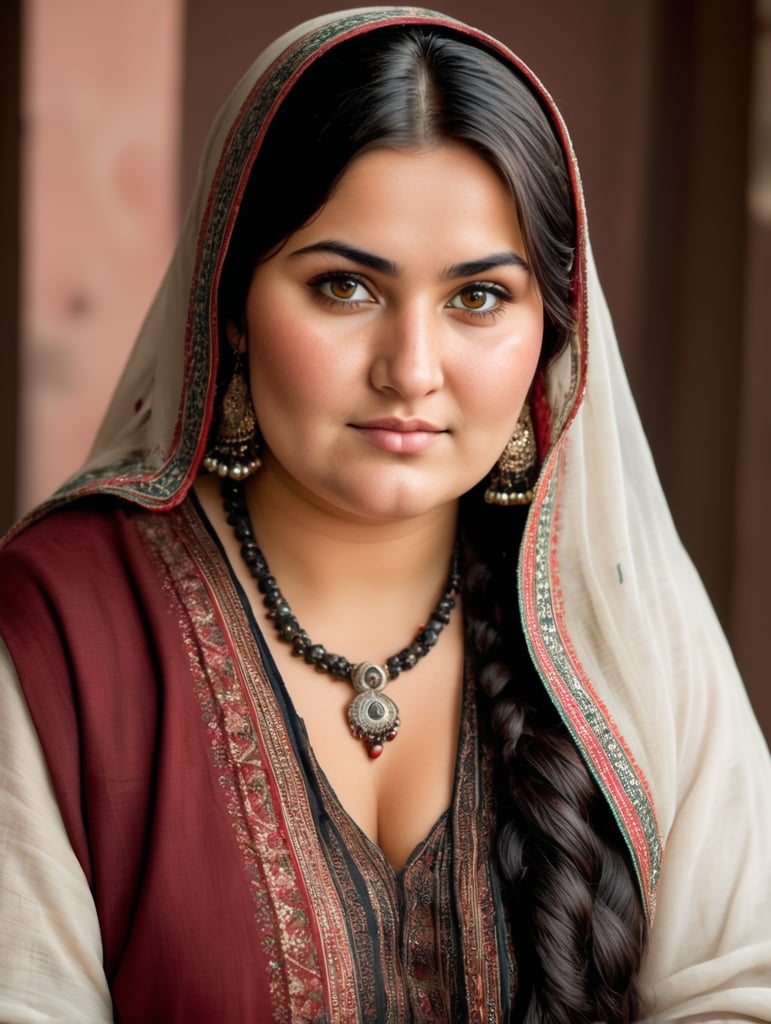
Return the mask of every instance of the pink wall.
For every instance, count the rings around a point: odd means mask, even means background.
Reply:
[[[132,342],[168,260],[176,231],[183,0],[66,0],[26,0],[25,11],[24,89],[22,172],[22,371],[19,512],[24,511],[58,486],[83,461]]]

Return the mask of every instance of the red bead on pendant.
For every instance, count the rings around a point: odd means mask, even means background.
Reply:
[[[388,675],[382,667],[369,663],[362,663],[354,667],[351,679],[357,694],[348,709],[348,719],[351,730],[354,736],[364,741],[370,758],[375,759],[382,755],[384,741],[392,741],[397,734],[400,722],[398,709],[395,703],[383,693],[388,681]]]

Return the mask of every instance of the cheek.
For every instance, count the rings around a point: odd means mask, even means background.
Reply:
[[[463,390],[467,407],[473,409],[478,422],[497,436],[501,433],[506,437],[510,434],[521,407],[526,398],[536,371],[541,349],[542,335],[539,329],[526,334],[520,334],[496,350],[484,352],[467,360],[459,369],[459,385]]]
[[[321,364],[323,348],[302,326],[289,317],[273,317],[262,318],[257,328],[250,331],[249,342],[250,375],[255,403],[274,400],[286,403],[288,399],[293,403],[302,402],[319,390],[319,382],[324,380]]]
[[[257,417],[266,439],[271,435],[275,442],[277,433],[295,436],[301,433],[317,432],[331,420],[347,416],[352,396],[358,393],[362,367],[353,364],[354,356],[342,346],[336,346],[301,322],[274,321],[250,341],[250,373],[252,393]]]

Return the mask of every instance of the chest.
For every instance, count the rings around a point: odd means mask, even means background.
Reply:
[[[352,735],[347,714],[356,694],[350,683],[317,674],[280,644],[272,644],[271,651],[292,704],[303,723],[314,757],[341,805],[371,841],[377,845],[393,868],[401,868],[419,843],[450,804],[455,779],[463,687],[463,653],[460,616],[441,637],[441,643],[411,671],[402,674],[382,691],[398,706],[400,725],[394,741],[384,743],[382,755],[373,760],[364,742]]]

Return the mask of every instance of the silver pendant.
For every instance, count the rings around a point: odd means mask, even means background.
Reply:
[[[382,754],[384,741],[391,741],[396,737],[400,723],[398,707],[392,699],[383,693],[389,680],[386,671],[381,667],[373,663],[363,662],[354,667],[351,674],[351,680],[357,695],[348,709],[348,719],[351,730],[354,736],[364,741],[370,757],[374,759]]]

